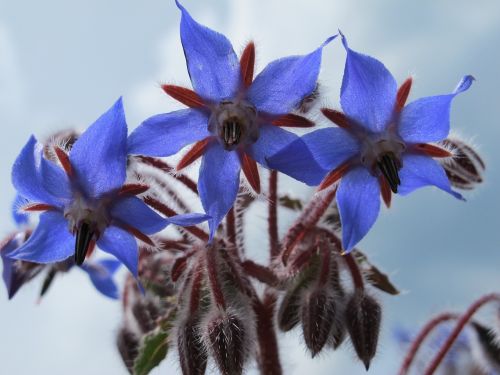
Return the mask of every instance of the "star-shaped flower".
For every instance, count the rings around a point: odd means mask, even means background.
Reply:
[[[241,168],[254,191],[260,193],[260,181],[257,163],[267,167],[266,158],[298,138],[294,133],[283,130],[283,126],[309,127],[313,125],[309,120],[291,113],[301,101],[315,90],[321,62],[322,48],[334,38],[329,38],[323,45],[308,55],[283,58],[271,63],[253,80],[255,53],[253,42],[249,44],[239,61],[230,42],[226,37],[196,22],[182,5],[176,1],[178,7],[182,13],[180,32],[188,69],[194,91],[176,86],[166,85],[162,88],[171,96],[191,108],[164,114],[156,115],[143,122],[129,137],[129,153],[163,157],[173,155],[187,145],[197,142],[177,166],[178,171],[203,155],[199,176],[198,189],[204,209],[212,217],[210,221],[211,237],[226,214],[232,206],[239,189]],[[310,161],[309,166],[295,177],[307,183],[319,183],[310,171],[317,165],[304,144],[301,150],[304,163]]]
[[[12,205],[12,215],[18,229],[17,231],[9,235],[0,245],[0,255],[3,265],[3,270],[2,274],[4,283],[8,294],[8,298],[12,299],[21,287],[41,273],[45,269],[49,268],[42,290],[42,294],[45,292],[54,277],[56,272],[67,272],[74,268],[75,264],[73,259],[68,259],[62,262],[48,265],[19,260],[11,259],[10,254],[25,243],[29,238],[32,232],[32,225],[30,224],[29,215],[19,211],[20,207],[25,206],[28,202],[18,194]],[[118,299],[119,295],[118,288],[113,278],[121,263],[115,259],[101,259],[96,261],[87,262],[79,267],[76,267],[86,272],[92,283],[99,292],[108,297],[114,299]]]
[[[345,36],[341,36],[347,55],[340,97],[344,113],[329,109],[322,109],[324,115],[340,127],[321,129],[301,137],[327,174],[319,189],[324,189],[340,180],[336,196],[342,225],[343,248],[349,252],[367,233],[376,220],[380,207],[380,194],[389,207],[392,192],[406,195],[419,188],[432,184],[462,200],[462,196],[452,190],[444,169],[433,157],[451,157],[451,152],[430,143],[443,141],[450,131],[449,116],[452,99],[458,94],[468,89],[473,81],[473,76],[465,76],[452,94],[424,97],[405,106],[413,80],[409,79],[398,89],[395,79],[380,61],[349,49]],[[294,162],[290,158],[295,148],[303,146],[292,144],[269,159],[269,165],[275,169]]]
[[[138,248],[135,236],[146,243],[153,244],[148,236],[162,230],[170,223],[188,226],[208,219],[206,215],[192,214],[163,218],[150,208],[134,194],[145,192],[143,187],[126,183],[127,151],[127,128],[122,102],[120,98],[110,110],[105,113],[78,138],[69,152],[58,146],[44,147],[32,136],[16,160],[12,172],[12,181],[19,195],[31,202],[22,208],[27,212],[42,211],[38,225],[26,242],[10,254],[10,258],[39,263],[52,263],[64,260],[74,254],[76,264],[81,265],[96,245],[102,250],[114,256],[137,277],[138,259]],[[53,154],[58,164],[45,157],[48,153]]]

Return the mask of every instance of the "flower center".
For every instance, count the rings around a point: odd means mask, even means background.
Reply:
[[[385,179],[394,193],[397,193],[398,187],[401,183],[399,176],[399,171],[402,166],[402,155],[406,147],[404,142],[396,135],[392,134],[387,134],[376,139],[371,138],[366,138],[363,143],[361,155],[361,162],[366,167],[375,175],[381,174]]]
[[[237,148],[240,144],[242,145],[254,143],[259,138],[259,128],[257,118],[257,112],[254,106],[243,100],[237,101],[221,101],[213,110],[209,122],[208,128],[211,133],[217,136],[218,140],[223,145],[226,150],[231,151]]]
[[[80,196],[75,198],[70,206],[65,209],[64,214],[69,224],[69,231],[76,236],[75,243],[75,264],[80,265],[84,262],[87,255],[101,234],[109,224],[109,216],[106,208],[106,204],[102,200],[95,202],[90,202]]]

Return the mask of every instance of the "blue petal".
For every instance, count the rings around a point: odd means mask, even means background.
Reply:
[[[62,201],[67,201],[71,199],[73,194],[72,195],[71,183],[66,172],[61,168],[51,161],[42,158],[40,165],[40,172],[44,189],[52,195],[58,198]]]
[[[265,124],[260,126],[260,132],[258,140],[254,143],[248,146],[245,151],[257,162],[263,166],[268,167],[268,159],[275,154],[299,138],[296,134],[292,133],[277,126]]]
[[[102,259],[96,262],[96,263],[104,267],[111,276],[114,275],[121,265],[121,262],[115,259]]]
[[[90,197],[98,197],[122,186],[126,178],[127,146],[127,128],[123,106],[121,97],[117,102],[80,136],[73,146],[69,156],[72,165],[83,191]]]
[[[212,239],[220,223],[232,206],[236,198],[240,183],[240,161],[237,152],[224,150],[222,146],[216,142],[212,142],[207,148],[204,155],[201,166],[199,176],[198,189],[205,212],[213,218],[209,221],[210,231],[210,238]]]
[[[108,259],[92,263],[87,263],[81,266],[82,269],[87,272],[92,282],[96,289],[104,295],[110,298],[114,299],[118,299],[119,295],[118,288],[116,284],[113,279],[113,275],[120,265],[121,264],[118,260]]]
[[[233,97],[240,86],[241,76],[239,61],[230,42],[225,36],[206,27],[196,22],[182,5],[176,0],[176,4],[182,13],[180,29],[181,39],[189,73],[194,90],[202,97],[215,102],[225,98]]]
[[[312,186],[318,185],[324,177],[328,171],[322,168],[315,159],[308,147],[300,137],[294,136],[294,140],[284,147],[275,153],[265,157],[267,162],[267,167],[277,170],[290,176],[293,178]],[[260,152],[267,153],[264,146],[260,151]],[[258,153],[257,157],[261,157]],[[254,149],[253,153],[256,153]]]
[[[136,197],[126,197],[128,198],[119,199],[114,203],[110,211],[112,218],[129,225],[137,229],[145,234],[153,234],[158,232],[165,228],[168,225],[169,221],[156,213],[140,199]]]
[[[301,56],[293,56],[279,59],[272,62],[257,76],[250,87],[247,95],[250,102],[257,107],[258,111],[276,115],[286,114],[290,112],[299,105],[302,100],[313,92],[316,86],[321,64],[322,52],[323,47],[337,36],[333,36],[328,39],[317,49],[309,54]]]
[[[304,142],[309,148],[314,157],[321,167],[329,171],[333,170],[340,166],[342,163],[360,153],[360,143],[350,133],[340,128],[325,128],[314,131],[303,136],[302,138]]]
[[[450,128],[450,109],[453,98],[458,94],[468,89],[471,85],[474,79],[472,76],[465,76],[452,94],[435,96],[422,98],[411,103],[404,107],[401,113],[398,123],[399,134],[407,143],[418,143],[435,142],[445,139],[448,135]]]
[[[10,254],[11,258],[23,260],[38,263],[51,263],[61,261],[74,254],[74,236],[68,230],[68,224],[61,212],[49,211],[40,215],[40,221],[34,232],[24,244]]]
[[[382,132],[390,122],[392,118],[395,104],[397,89],[397,84],[393,76],[381,62],[369,56],[355,52],[349,48],[345,37],[342,34],[342,39],[347,55],[340,97],[341,106],[348,117],[356,121],[357,124],[369,132]]]
[[[407,195],[415,190],[425,186],[431,185],[435,186],[459,199],[463,200],[462,195],[452,190],[449,180],[442,166],[432,158],[426,156],[407,154],[403,156],[403,166],[399,172],[401,183],[397,191],[402,195]]]
[[[138,276],[138,247],[135,238],[129,233],[123,229],[113,226],[109,226],[104,232],[97,242],[97,246],[102,250],[116,257],[132,274],[136,279]]]
[[[344,250],[349,251],[366,235],[377,219],[380,207],[380,189],[378,180],[364,167],[359,167],[347,173],[342,179],[337,194],[337,199],[342,227],[342,239]]]
[[[138,154],[163,157],[175,154],[187,145],[203,139],[211,135],[208,130],[208,118],[206,114],[200,111],[191,109],[187,109],[164,114],[156,115],[146,120],[130,134],[128,141],[128,152],[132,154]]]
[[[19,278],[16,272],[15,265],[16,260],[9,258],[10,253],[16,249],[20,245],[17,237],[13,237],[6,243],[0,249],[0,257],[2,261],[3,265],[3,270],[2,274],[3,278],[7,291],[9,300],[16,294],[16,293],[23,284],[23,280]]]
[[[192,226],[203,222],[208,220],[212,217],[206,214],[194,213],[187,213],[189,214],[184,214],[180,215],[172,216],[167,219],[171,224],[173,224],[186,227],[187,226]]]
[[[12,171],[12,182],[18,193],[25,198],[36,203],[44,203],[59,207],[61,206],[61,202],[46,190],[40,171],[40,162],[42,157],[41,150],[37,149],[37,141],[32,135],[14,163]]]
[[[25,213],[20,212],[20,208],[24,206],[30,202],[21,196],[21,195],[17,194],[11,206],[12,218],[13,218],[15,223],[19,226],[25,224],[27,224],[29,220],[29,215]]]

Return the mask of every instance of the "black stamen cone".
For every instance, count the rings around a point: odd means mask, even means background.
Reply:
[[[393,193],[398,193],[398,187],[401,183],[398,172],[398,166],[396,162],[395,156],[391,153],[386,153],[377,161],[377,165],[388,183],[389,183],[391,189]]]
[[[90,223],[82,222],[77,230],[76,234],[75,251],[75,263],[80,266],[85,260],[91,242],[94,235],[94,232],[89,224]]]
[[[228,146],[236,145],[239,144],[241,137],[241,127],[239,122],[235,119],[228,119],[223,125],[223,133],[224,143]]]

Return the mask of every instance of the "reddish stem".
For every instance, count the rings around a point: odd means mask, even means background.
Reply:
[[[273,170],[270,172],[269,189],[269,201],[268,214],[269,212],[268,221],[268,226],[270,245],[270,250],[271,258],[276,257],[279,253],[279,240],[278,229],[277,206],[277,181],[278,175],[277,171]]]
[[[261,282],[270,286],[275,286],[279,284],[279,280],[278,278],[271,269],[265,266],[256,263],[251,260],[246,260],[241,264],[246,274],[256,279]]]
[[[188,177],[184,175],[179,174],[175,174],[175,169],[165,162],[156,158],[145,156],[136,156],[136,160],[137,160],[145,164],[160,170],[168,173],[196,194],[198,194],[197,185],[195,182]]]
[[[425,375],[432,375],[436,370],[456,340],[463,329],[477,311],[483,306],[490,302],[495,301],[500,302],[500,294],[494,293],[483,296],[468,308],[468,309],[459,319],[454,329],[448,338],[439,351],[433,359],[425,372]]]
[[[193,272],[193,278],[191,287],[190,300],[189,309],[190,307],[190,316],[194,315],[197,311],[200,303],[202,286],[203,278],[203,263],[200,256],[199,258]]]
[[[226,229],[227,233],[226,234],[227,238],[232,244],[236,244],[236,223],[235,218],[234,207],[232,207],[229,211],[226,217]]]
[[[274,318],[276,295],[266,292],[262,302],[255,300],[253,306],[256,316],[258,348],[258,357],[257,361],[260,369],[260,373],[264,375],[282,375],[282,370],[280,362],[279,353],[276,335],[276,330],[274,324]]]
[[[442,323],[458,318],[458,314],[447,313],[443,313],[428,322],[422,329],[418,335],[412,343],[405,357],[402,365],[399,371],[399,375],[405,375],[408,371],[415,358],[417,353],[421,346],[423,342],[436,327]]]
[[[214,300],[217,305],[224,310],[226,309],[226,305],[225,300],[218,276],[217,264],[216,253],[219,250],[213,245],[207,248],[206,252],[206,256],[207,270],[210,286]]]
[[[299,217],[294,224],[289,230],[284,241],[284,247],[282,254],[283,263],[286,264],[287,260],[293,249],[300,241],[318,222],[324,214],[336,195],[336,189],[332,189],[332,190],[322,194],[321,193],[317,193],[304,209]]]
[[[355,288],[359,290],[363,290],[364,288],[364,283],[362,274],[356,261],[352,256],[351,254],[346,254],[341,257],[345,260],[351,275]]]

